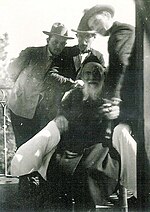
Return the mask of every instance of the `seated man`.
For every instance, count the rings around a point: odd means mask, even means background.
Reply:
[[[130,134],[129,126],[124,124],[120,124],[115,127],[112,139],[112,144],[105,143],[104,134],[107,120],[114,120],[118,118],[120,113],[118,105],[107,103],[103,104],[103,93],[105,69],[99,63],[87,61],[82,67],[81,77],[84,82],[84,86],[79,88],[72,89],[62,100],[62,107],[59,112],[59,116],[48,124],[44,129],[19,148],[15,156],[12,161],[12,175],[18,175],[27,174],[34,171],[39,171],[46,180],[45,174],[47,171],[47,178],[50,194],[50,199],[57,202],[59,197],[68,197],[67,200],[74,198],[76,205],[83,207],[93,207],[104,204],[108,196],[114,192],[119,181],[123,185],[127,188],[136,196],[136,143]],[[34,149],[30,148],[31,142]],[[121,158],[121,170],[120,167],[120,156]],[[60,132],[61,134],[61,141],[60,138]],[[41,171],[43,168],[44,172]],[[55,151],[56,144],[57,146]]]
[[[49,165],[47,174],[47,178],[50,183],[50,189],[55,196],[60,196],[67,193],[68,196],[73,196],[77,205],[87,206],[88,205],[100,205],[105,204],[106,199],[110,194],[114,192],[119,180],[118,176],[120,175],[119,164],[119,157],[118,153],[122,153],[120,150],[125,152],[121,156],[122,164],[127,161],[123,157],[129,158],[128,153],[131,153],[131,159],[133,156],[133,161],[128,163],[133,163],[130,172],[135,170],[135,142],[131,136],[130,140],[133,145],[128,143],[128,148],[130,151],[125,153],[127,148],[120,148],[124,138],[128,141],[130,136],[129,134],[128,127],[124,125],[120,125],[115,128],[114,139],[112,145],[105,143],[105,131],[108,119],[112,120],[118,118],[119,114],[119,106],[108,103],[103,104],[103,98],[104,68],[99,64],[94,62],[83,64],[81,75],[82,79],[85,83],[83,88],[72,89],[69,94],[62,99],[62,108],[60,112],[68,121],[68,130],[62,134],[60,143],[58,144],[57,149]],[[121,183],[124,185],[128,184],[128,178],[130,174],[128,172],[129,166],[125,171],[125,167],[121,167]],[[57,125],[62,132],[64,124],[61,121],[61,117],[56,120]],[[134,187],[135,183],[135,174],[129,180],[133,180],[131,185]],[[133,193],[134,188],[131,188]],[[117,134],[121,132],[120,136]],[[126,180],[126,175],[128,175]]]

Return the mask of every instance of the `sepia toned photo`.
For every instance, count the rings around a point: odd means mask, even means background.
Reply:
[[[122,211],[127,212],[150,211],[150,147],[149,143],[150,129],[150,118],[149,105],[150,101],[149,88],[150,77],[149,73],[150,59],[150,4],[149,0],[84,0],[80,1],[62,0],[0,0],[0,133],[0,212],[10,211],[19,212],[25,211],[54,212],[95,212],[106,211],[111,212]]]

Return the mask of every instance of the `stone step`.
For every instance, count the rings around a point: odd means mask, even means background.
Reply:
[[[16,210],[19,206],[18,199],[18,178],[14,178],[10,177],[0,176],[0,211],[7,211],[11,210],[12,211]]]

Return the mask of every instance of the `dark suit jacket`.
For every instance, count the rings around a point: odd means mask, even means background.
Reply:
[[[61,54],[61,55],[63,59],[63,63],[61,67],[62,67],[60,71],[59,70],[60,74],[62,69],[63,73],[63,75],[67,77],[68,77],[68,72],[69,74],[73,80],[75,80],[80,69],[76,70],[75,63],[75,58],[79,56],[80,52],[78,45],[71,47],[66,47]],[[93,49],[91,49],[88,54],[84,61],[90,58],[90,60],[98,61],[98,62],[104,66],[105,64],[103,56],[100,52]]]
[[[47,172],[47,179],[50,184],[50,192],[52,192],[52,195],[58,192],[62,192],[65,193],[66,191],[68,196],[69,189],[68,182],[71,186],[71,191],[74,190],[74,197],[76,201],[76,195],[81,195],[80,202],[94,201],[95,204],[102,204],[104,200],[104,197],[108,196],[114,191],[118,181],[119,171],[119,159],[117,151],[113,148],[104,147],[101,143],[105,143],[104,136],[105,125],[102,116],[98,112],[98,108],[101,103],[101,99],[95,101],[89,100],[83,100],[83,93],[81,88],[75,88],[70,91],[66,97],[62,101],[62,106],[60,114],[65,115],[69,122],[69,126],[68,131],[64,132],[61,137],[61,140],[57,146],[57,149],[51,159],[49,165]],[[87,194],[87,198],[84,199],[85,193]],[[71,182],[69,181],[70,179],[74,179]],[[84,184],[84,189],[82,189]]]
[[[108,42],[109,63],[109,71],[107,77],[107,84],[108,92],[110,92],[112,96],[118,96],[119,98],[120,92],[119,94],[122,85],[122,81],[120,81],[120,80],[128,68],[130,64],[130,57],[131,57],[134,44],[135,36],[135,32],[134,27],[128,24],[121,23],[117,22],[114,22],[114,23],[110,30],[109,29],[110,36]]]
[[[58,57],[49,59],[48,57],[47,50],[47,46],[43,46],[41,47],[31,47],[27,48],[21,52],[18,58],[17,58],[9,65],[8,70],[10,74],[10,75],[14,82],[14,86],[9,97],[8,104],[9,108],[17,115],[25,118],[32,119],[35,113],[37,106],[38,105],[40,100],[40,96],[43,91],[43,82],[45,81],[46,75],[49,71],[50,67],[56,66],[61,67],[61,70],[69,70],[64,68],[65,66],[63,63],[63,58],[60,54]],[[60,80],[58,74],[53,74],[49,82],[50,85],[52,80],[59,82],[60,88],[63,83],[68,84],[68,81],[70,81],[70,85],[73,83],[68,79],[62,80],[62,75]],[[71,77],[70,73],[65,73],[65,75]],[[65,91],[69,89],[67,84],[67,87]],[[60,71],[61,73],[63,76],[63,71]],[[50,103],[54,106],[53,101],[52,103]],[[52,86],[51,89],[53,89]],[[53,91],[50,92],[53,93]]]
[[[135,121],[136,117],[135,90],[136,90],[135,73],[135,48],[134,44],[135,38],[135,29],[132,25],[116,22],[114,22],[114,23],[110,30],[109,29],[110,36],[108,42],[109,61],[109,65],[106,82],[107,96],[110,97],[114,97],[112,96],[118,97],[122,99],[121,108],[121,113],[120,120],[125,121]]]

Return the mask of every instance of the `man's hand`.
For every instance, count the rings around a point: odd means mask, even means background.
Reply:
[[[62,114],[61,116],[57,116],[54,120],[60,132],[60,133],[64,133],[63,132],[68,130],[68,121]]]
[[[105,112],[104,113],[104,117],[109,120],[117,119],[119,117],[120,113],[120,107],[119,106],[115,106],[111,105],[113,106],[108,107],[106,111],[106,107],[104,110]]]
[[[120,109],[119,104],[121,102],[117,103],[115,102],[117,101],[113,101],[109,100],[104,102],[107,102],[105,103],[101,106],[99,108],[99,113],[103,115],[106,119],[110,120],[117,119],[119,117],[120,113]]]
[[[83,87],[84,86],[84,82],[81,80],[76,80],[74,85],[75,89],[77,87]]]

